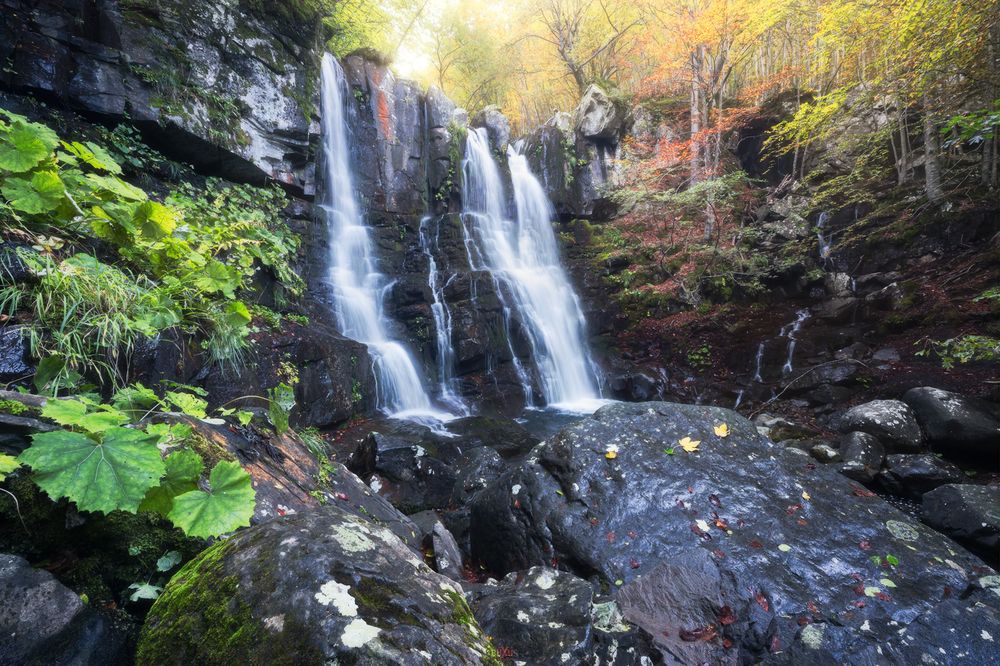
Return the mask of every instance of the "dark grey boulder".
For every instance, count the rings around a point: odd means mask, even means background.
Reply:
[[[1000,486],[994,485],[989,486],[965,484],[945,484],[928,492],[922,496],[921,517],[927,524],[983,554],[987,562],[1000,562]]]
[[[30,358],[28,340],[22,327],[9,325],[0,327],[0,382],[5,383],[24,378],[33,373],[33,368],[29,364]]]
[[[840,418],[838,424],[839,431],[843,433],[858,431],[867,433],[874,436],[891,451],[915,452],[920,450],[923,442],[923,435],[912,410],[906,403],[896,400],[876,400],[856,406],[846,411]]]
[[[136,662],[144,664],[188,664],[287,663],[292,654],[296,664],[481,664],[489,649],[458,584],[434,572],[390,531],[330,505],[316,510],[250,528],[206,550],[174,576],[152,608],[142,632]]]
[[[126,623],[120,623],[85,604],[78,595],[63,585],[48,572],[32,568],[27,561],[14,555],[2,554],[0,558],[0,663],[21,666],[83,666],[87,664],[126,664]]]
[[[939,605],[946,588],[957,594],[993,571],[955,543],[890,506],[870,491],[800,453],[781,449],[756,432],[754,425],[729,409],[664,403],[609,405],[537,446],[525,462],[500,477],[472,500],[472,548],[474,557],[497,573],[556,562],[581,576],[592,577],[614,591],[652,572],[662,563],[682,563],[701,577],[691,596],[710,601],[702,617],[717,619],[704,625],[670,628],[694,640],[714,641],[713,648],[730,646],[742,664],[770,658],[813,635],[802,631],[808,623],[836,622],[851,641],[830,649],[839,663],[857,663],[853,657],[894,638],[908,623]],[[678,442],[686,436],[701,442],[695,453],[684,452]],[[729,436],[720,438],[713,429],[727,423]],[[982,595],[983,601],[1000,607],[1000,598]]]
[[[841,439],[840,449],[843,462],[838,468],[841,473],[850,478],[863,483],[870,483],[880,471],[885,457],[884,448],[876,437],[862,432],[852,432],[847,434]]]
[[[591,611],[593,592],[589,583],[566,572],[539,566],[525,571],[511,573],[497,583],[482,586],[471,596],[470,605],[483,631],[491,637],[499,653],[511,659],[541,666],[556,666],[586,663],[593,650],[593,634],[591,626]]]
[[[975,456],[981,463],[995,467],[1000,465],[1000,418],[997,406],[954,393],[931,387],[919,387],[907,391],[902,398],[912,409],[932,448],[947,455]]]
[[[932,454],[891,454],[885,458],[885,468],[878,477],[880,483],[893,493],[912,498],[918,498],[924,493],[946,484],[961,483],[967,479],[962,470],[955,465]]]
[[[470,125],[475,128],[482,128],[486,129],[491,148],[501,154],[505,153],[511,136],[511,128],[510,123],[499,107],[491,105],[486,107],[480,111],[472,118]]]
[[[441,460],[429,454],[427,449],[418,444],[412,444],[410,440],[372,432],[368,437],[376,442],[376,459],[374,475],[371,485],[385,498],[403,513],[409,514],[431,509],[440,509],[447,506],[451,497],[456,478],[453,468]]]

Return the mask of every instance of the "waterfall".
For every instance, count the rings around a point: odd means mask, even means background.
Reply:
[[[817,233],[819,252],[819,257],[824,263],[828,261],[831,253],[831,240],[825,235],[824,230],[826,224],[829,219],[830,215],[827,211],[822,211],[817,222]]]
[[[343,101],[351,97],[341,66],[329,53],[322,60],[322,93],[323,153],[325,168],[325,196],[320,206],[328,227],[330,252],[329,279],[333,291],[335,316],[342,335],[366,344],[372,357],[377,389],[377,407],[390,415],[405,418],[427,416],[440,419],[449,416],[433,410],[411,355],[403,345],[390,337],[383,300],[392,283],[378,271],[369,229],[364,222],[351,176],[347,116],[350,111]]]
[[[438,369],[438,391],[440,401],[453,410],[463,415],[468,415],[470,411],[468,406],[458,393],[457,379],[454,374],[455,364],[455,355],[452,343],[453,330],[451,310],[448,306],[444,292],[446,287],[455,276],[445,279],[440,276],[434,254],[439,248],[439,235],[440,227],[436,225],[432,236],[428,229],[431,217],[425,217],[420,222],[419,233],[421,247],[428,261],[428,285],[431,290],[433,300],[431,309],[435,325]]]
[[[551,225],[553,210],[541,185],[529,169],[526,158],[513,149],[508,150],[515,205],[514,216],[508,214],[505,190],[484,128],[469,131],[463,170],[463,224],[470,264],[473,270],[488,270],[493,275],[505,312],[505,325],[509,327],[506,314],[515,311],[524,327],[530,344],[538,382],[547,405],[573,411],[592,411],[601,403],[596,370],[585,343],[585,321],[580,304],[560,263],[558,247]],[[529,405],[531,400],[531,382],[511,350]]]
[[[760,342],[756,353],[755,364],[755,373],[753,379],[754,382],[763,383],[762,372],[762,365],[765,348],[765,342]]]
[[[797,342],[797,335],[803,323],[810,318],[810,312],[808,308],[797,311],[795,320],[781,329],[779,335],[788,339],[787,354],[786,361],[782,369],[783,375],[789,375],[793,370],[793,358]]]

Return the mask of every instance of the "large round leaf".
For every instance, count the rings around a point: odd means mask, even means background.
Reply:
[[[9,130],[5,133],[0,134],[0,169],[16,173],[29,171],[47,158],[58,144],[58,137],[51,129],[39,124],[26,122],[22,119],[16,118],[11,122]]]
[[[101,442],[79,433],[57,431],[33,435],[32,446],[19,455],[19,460],[33,468],[35,483],[54,499],[65,497],[76,503],[80,510],[106,512],[115,510],[136,511],[142,499],[164,474],[164,463],[156,445],[157,437],[138,430],[114,427],[106,431]]]
[[[2,190],[3,195],[15,210],[29,214],[38,214],[53,211],[62,203],[65,191],[65,187],[58,174],[53,171],[40,171],[33,174],[30,179],[22,177],[13,177],[8,179],[3,183]]]
[[[197,490],[197,480],[201,476],[204,465],[199,455],[191,450],[179,450],[166,457],[165,464],[166,473],[160,484],[150,489],[140,506],[138,510],[158,513],[164,516],[168,515],[173,506],[174,498],[185,493]]]
[[[173,506],[167,518],[191,537],[213,537],[248,525],[254,509],[255,493],[252,487],[250,476],[235,462],[221,461],[213,469],[210,476],[211,493],[198,490],[185,493],[174,498]]]

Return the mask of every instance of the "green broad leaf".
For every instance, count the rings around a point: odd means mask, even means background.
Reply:
[[[165,474],[165,465],[155,444],[157,438],[139,430],[114,427],[106,431],[101,442],[79,433],[60,431],[36,434],[32,438],[32,445],[19,456],[19,460],[33,469],[33,478],[37,485],[54,499],[66,498],[76,503],[80,510],[106,513],[119,509],[134,513],[148,491]]]
[[[22,464],[13,456],[5,454],[0,454],[0,483],[6,478],[6,476],[16,470]]]
[[[65,191],[64,185],[58,174],[54,171],[40,171],[31,175],[30,179],[18,177],[7,179],[0,190],[11,206],[17,211],[28,214],[40,214],[50,212],[59,207],[63,200]]]
[[[897,566],[899,564],[899,560],[896,556],[889,554],[890,555],[886,555],[886,560],[889,564],[893,566]]]
[[[254,416],[253,412],[242,410],[237,411],[235,415],[238,421],[242,426],[246,426],[250,423]]]
[[[195,286],[202,291],[209,293],[221,292],[225,296],[231,299],[235,298],[235,290],[241,285],[241,279],[237,271],[231,269],[221,262],[212,259],[205,265],[200,274],[195,280]]]
[[[139,510],[157,513],[165,516],[169,514],[173,506],[175,498],[180,495],[197,490],[197,482],[203,471],[204,465],[200,456],[189,450],[179,450],[166,457],[165,462],[165,475],[158,486],[154,487],[149,490],[139,506]]]
[[[282,383],[277,386],[268,390],[269,406],[268,404],[268,418],[278,434],[282,434],[288,430],[289,426],[290,411],[295,407],[295,402],[294,389],[287,384]]]
[[[37,390],[44,395],[50,395],[50,384],[58,377],[65,367],[65,362],[62,357],[53,355],[45,358],[40,361],[36,369],[33,382]]]
[[[147,197],[146,193],[141,189],[134,186],[115,176],[109,176],[93,174],[86,174],[86,180],[95,190],[105,192],[132,201],[145,201]]]
[[[87,414],[87,407],[83,402],[73,399],[52,399],[47,400],[41,411],[42,416],[52,420],[58,424],[64,426],[78,426],[81,419]]]
[[[130,421],[129,417],[125,414],[113,408],[110,408],[86,414],[78,420],[79,427],[90,433],[102,433],[114,427],[120,426]]]
[[[120,410],[131,411],[145,411],[155,406],[160,400],[153,390],[146,387],[140,383],[137,383],[118,390],[112,397],[112,403],[114,407]]]
[[[181,554],[177,551],[168,551],[158,559],[156,564],[158,572],[166,572],[177,566],[181,562],[182,558]]]
[[[128,588],[135,591],[130,596],[131,601],[136,602],[142,599],[151,600],[157,599],[162,591],[162,587],[152,585],[148,583],[133,583]]]
[[[250,323],[252,318],[247,306],[241,301],[233,301],[227,305],[225,313],[226,323],[234,328],[238,328],[246,325]]]
[[[211,492],[196,490],[175,497],[173,507],[167,517],[189,536],[207,538],[230,532],[240,527],[248,526],[254,510],[255,496],[250,477],[236,462],[220,461],[210,474]]]
[[[0,135],[0,169],[15,173],[20,173],[31,170],[51,155],[59,141],[56,133],[43,125],[27,122],[24,118],[7,116],[12,120],[9,131]]]
[[[136,208],[133,217],[133,223],[145,239],[155,240],[170,235],[177,226],[177,219],[174,211],[160,203],[153,201],[145,201]]]
[[[80,143],[75,141],[71,143],[63,141],[62,144],[65,149],[90,166],[98,170],[105,171],[115,175],[121,174],[122,169],[110,155],[100,146],[91,142]]]
[[[170,391],[166,393],[166,399],[174,406],[186,415],[201,419],[206,418],[207,401],[190,394]]]

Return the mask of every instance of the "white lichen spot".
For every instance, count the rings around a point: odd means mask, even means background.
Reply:
[[[802,630],[801,637],[802,642],[808,649],[819,650],[822,644],[825,631],[825,624],[809,624]]]
[[[283,628],[285,616],[283,614],[270,617],[264,619],[263,624],[265,628],[276,633],[283,631]]]
[[[535,583],[541,590],[549,590],[555,583],[555,577],[552,571],[545,568],[536,580]]]
[[[706,521],[702,519],[695,520],[697,526],[701,531],[706,533],[710,531],[710,527]]]
[[[568,653],[563,653],[560,655],[560,659],[561,663],[566,663],[570,661],[571,655]]]
[[[549,622],[547,626],[550,628],[555,629],[563,628],[565,625],[561,623],[555,622]]]
[[[351,648],[358,648],[362,647],[377,637],[381,630],[377,627],[370,625],[362,619],[356,618],[345,627],[340,639],[342,644],[346,647]]]
[[[511,487],[511,491],[512,495],[516,495],[520,492],[521,488],[521,484],[515,484],[515,485]]]
[[[516,615],[518,622],[526,623],[530,621],[530,616],[524,610],[519,610]]]
[[[349,593],[350,587],[333,580],[331,580],[321,586],[320,591],[314,595],[317,601],[322,604],[328,606],[332,604],[342,616],[353,617],[358,615],[358,609],[356,601]]]
[[[346,552],[351,553],[359,553],[371,551],[375,546],[374,542],[362,533],[363,527],[359,525],[343,524],[339,524],[333,528],[333,536]]]
[[[992,636],[989,632],[984,629],[982,629],[980,635],[982,639],[988,641],[993,642],[994,640]]]
[[[381,490],[382,486],[382,482],[380,477],[374,474],[369,481],[369,485],[373,491],[377,493]]]

